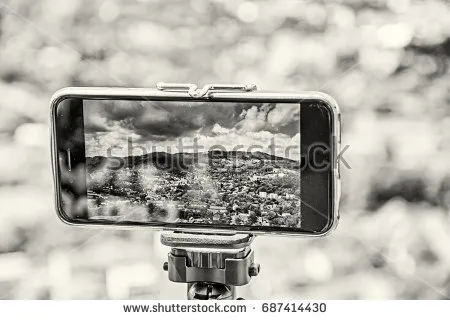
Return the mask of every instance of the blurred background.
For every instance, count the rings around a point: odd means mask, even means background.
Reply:
[[[247,1],[159,0],[126,1],[122,0],[60,0],[0,1],[0,299],[185,299],[185,285],[170,283],[162,267],[169,249],[159,244],[159,233],[146,230],[83,229],[66,226],[58,219],[54,210],[49,144],[49,100],[54,91],[64,86],[116,86],[153,87],[157,81],[199,83],[254,83],[264,90],[314,90],[329,93],[339,101],[343,115],[343,145],[349,145],[343,156],[352,168],[343,167],[343,190],[340,225],[330,237],[319,239],[258,237],[253,246],[262,268],[260,275],[237,292],[248,299],[447,299],[450,295],[450,165],[450,7],[447,0],[350,0],[328,1],[288,0]]]

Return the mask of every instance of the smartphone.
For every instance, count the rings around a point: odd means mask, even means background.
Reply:
[[[65,88],[56,92],[51,100],[52,156],[57,214],[64,222],[74,225],[129,226],[151,227],[168,230],[214,233],[241,233],[322,236],[328,234],[337,224],[340,192],[338,153],[340,142],[340,117],[337,103],[327,95],[315,92],[289,93],[265,92],[218,92],[202,97],[193,97],[186,92],[163,91],[158,89],[102,88]]]

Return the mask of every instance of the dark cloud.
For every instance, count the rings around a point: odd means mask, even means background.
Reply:
[[[107,119],[115,121],[122,121],[128,118],[134,118],[138,117],[144,113],[146,108],[138,101],[126,101],[123,100],[119,101],[103,101],[100,111]]]
[[[107,119],[103,117],[97,113],[84,112],[84,129],[86,133],[105,132],[107,132],[111,130],[111,126],[107,123]]]
[[[89,124],[85,124],[84,129],[86,133],[104,132],[106,132],[110,131],[110,128],[105,126],[95,124],[91,123]]]
[[[199,129],[206,130],[203,132],[208,132],[208,128],[212,128],[216,123],[225,128],[232,128],[239,120],[239,116],[243,110],[250,108],[253,104],[235,104],[214,102],[214,108],[211,107],[211,103],[195,102],[187,102],[185,103],[161,101],[94,101],[90,102],[85,102],[85,120],[88,128],[87,132],[93,132],[99,129],[98,132],[113,130],[117,126],[131,130],[140,135],[149,139],[156,138],[161,141],[164,137],[171,138],[189,135]]]
[[[132,129],[132,119],[140,116],[146,109],[137,101],[111,100],[99,101],[101,100],[85,100],[83,104],[84,118],[85,130],[87,133],[94,132],[106,132],[115,130],[117,126],[125,128]]]
[[[154,104],[138,117],[134,119],[135,128],[141,133],[143,131],[149,134],[171,137],[176,137],[188,135],[199,129],[206,129],[213,126],[217,123],[224,127],[231,128],[236,124],[239,115],[245,106],[237,105],[214,103],[214,108],[211,107],[211,103],[188,103],[184,104],[176,103],[159,102]]]
[[[198,129],[202,135],[211,136],[218,135],[211,129],[216,125],[228,129],[235,128],[244,132],[255,132],[263,130],[275,133],[279,133],[285,131],[294,134],[298,131],[298,107],[290,105],[251,103],[193,102],[139,101],[93,101],[85,106],[85,123],[87,132],[102,132],[115,130],[123,128],[140,136],[142,140],[160,141],[185,136],[192,136]]]

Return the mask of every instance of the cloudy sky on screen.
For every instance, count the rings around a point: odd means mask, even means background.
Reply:
[[[219,149],[247,151],[253,145],[252,151],[259,151],[272,154],[274,149],[270,145],[275,142],[275,154],[281,156],[299,160],[300,128],[299,116],[300,110],[299,104],[269,103],[260,104],[255,103],[208,102],[126,101],[105,101],[93,100],[84,102],[84,116],[86,140],[86,156],[106,156],[108,148],[114,147],[111,151],[112,156],[128,156],[128,142],[131,137],[133,155],[139,155],[143,153],[142,148],[148,153],[155,151],[163,151],[171,153],[179,152],[180,141],[185,148],[193,145],[196,138],[200,153],[213,149]],[[193,152],[192,149],[184,149],[184,152]]]

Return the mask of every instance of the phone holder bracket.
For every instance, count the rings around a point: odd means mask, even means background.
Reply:
[[[235,286],[241,286],[249,283],[251,277],[257,276],[260,270],[260,265],[254,262],[254,251],[249,247],[256,236],[248,234],[237,234],[233,235],[178,232],[166,232],[161,235],[161,243],[172,248],[168,256],[168,261],[164,263],[163,269],[168,272],[169,281],[188,284],[187,299],[207,300],[212,299],[223,300],[235,298]],[[195,84],[187,83],[169,83],[159,82],[156,86],[157,90],[173,92],[186,92],[193,98],[207,98],[217,92],[251,92],[257,90],[257,86],[253,84],[248,85],[230,84],[208,84],[200,88]]]
[[[260,265],[254,262],[254,253],[250,246],[255,237],[248,234],[225,235],[171,232],[161,234],[161,243],[172,248],[168,256],[168,261],[164,263],[164,270],[168,271],[169,281],[188,284],[188,300],[204,300],[215,299],[222,300],[235,298],[235,286],[241,286],[249,283],[251,277],[257,276],[260,270]]]
[[[198,98],[207,97],[211,94],[215,92],[249,92],[257,90],[257,86],[253,84],[248,85],[228,84],[208,84],[200,88],[195,84],[185,83],[169,83],[159,82],[156,86],[158,90],[164,91],[181,92],[188,92],[189,95],[194,98]]]

